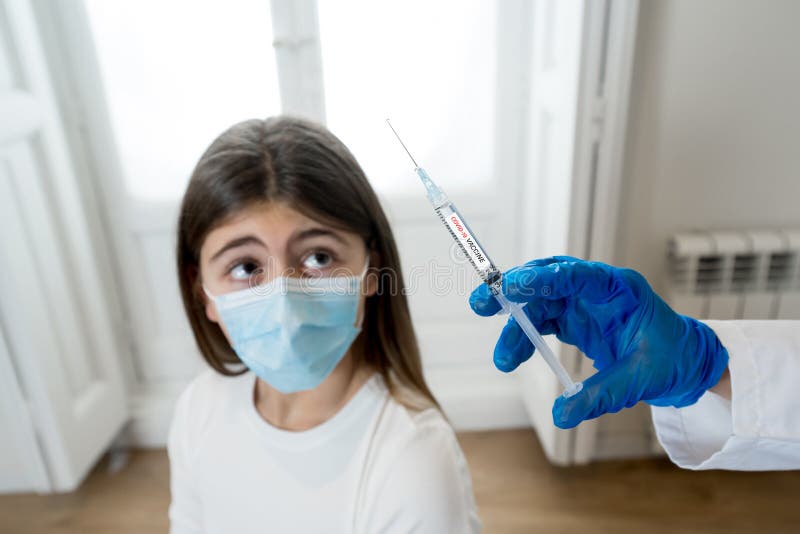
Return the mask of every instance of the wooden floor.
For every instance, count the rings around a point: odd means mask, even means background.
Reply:
[[[563,533],[681,533],[800,532],[800,472],[750,473],[681,471],[663,459],[607,462],[576,468],[556,468],[547,463],[532,432],[525,430],[461,434],[460,439],[472,470],[477,500],[486,533],[526,533],[530,532]],[[116,474],[110,474],[106,461],[101,462],[81,488],[72,494],[46,496],[28,495],[0,496],[0,532],[20,534],[164,533],[168,528],[166,513],[169,497],[168,462],[165,451],[135,451],[129,464]]]

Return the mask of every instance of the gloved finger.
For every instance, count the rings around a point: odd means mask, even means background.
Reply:
[[[567,305],[564,299],[556,300],[537,300],[529,302],[523,308],[526,314],[537,329],[544,335],[546,335],[543,330],[545,322],[561,317],[565,310]]]
[[[503,372],[509,372],[514,370],[522,363],[530,358],[534,351],[534,347],[528,338],[524,333],[514,318],[510,317],[503,329],[495,347],[493,359],[497,369]]]
[[[600,371],[586,380],[581,391],[572,397],[566,398],[559,396],[554,403],[552,411],[554,424],[560,428],[565,429],[573,428],[585,420],[595,418],[606,413],[619,412],[622,408],[634,406],[642,397],[643,386],[637,378],[637,368],[632,368],[627,360],[621,360]]]
[[[490,316],[495,314],[502,309],[500,305],[491,293],[489,287],[484,283],[482,283],[474,289],[469,298],[469,305],[475,313],[481,316]]]
[[[568,256],[549,256],[551,257],[533,259],[525,263],[523,267],[526,266],[544,266],[556,263],[584,261],[579,258]]]
[[[504,292],[509,299],[516,302],[529,302],[535,299],[547,300],[576,297],[592,301],[603,301],[619,289],[620,281],[618,274],[621,270],[599,262],[588,262],[581,260],[570,261],[556,262],[540,266],[527,266],[510,270],[503,279]]]
[[[475,313],[481,316],[490,316],[495,314],[502,308],[494,297],[486,284],[482,283],[471,292],[469,299],[470,306]],[[505,277],[516,271],[524,270],[527,267],[542,267],[557,263],[583,261],[569,256],[552,256],[552,257],[533,259],[522,266],[511,269],[504,274]],[[504,277],[503,284],[505,292],[506,281]]]
[[[528,360],[533,354],[535,349],[527,336],[513,317],[509,317],[496,344],[493,357],[496,368],[501,371],[508,372],[515,370],[520,364]],[[541,334],[546,335],[553,333],[557,327],[554,321],[546,320],[536,322],[532,320]]]
[[[549,319],[557,318],[562,314],[566,306],[565,300],[538,300],[528,303],[525,307],[525,311],[535,326],[539,329],[539,323]],[[475,313],[482,316],[490,316],[495,314],[500,311],[501,307],[497,300],[492,294],[489,288],[486,284],[482,284],[473,290],[470,296],[469,301],[470,306]]]

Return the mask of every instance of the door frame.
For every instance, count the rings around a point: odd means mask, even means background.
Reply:
[[[622,160],[626,138],[627,114],[638,10],[638,0],[537,0],[532,2],[533,18],[538,22],[530,45],[532,66],[526,141],[528,152],[526,188],[521,196],[521,220],[526,232],[519,241],[522,254],[518,261],[522,263],[534,257],[562,254],[614,263]],[[586,421],[574,430],[564,431],[553,426],[550,410],[553,398],[563,392],[560,385],[541,359],[535,356],[518,370],[523,388],[521,395],[546,455],[554,464],[565,465],[588,462],[592,458],[598,429],[596,421]],[[551,340],[551,345],[572,377],[582,378],[593,374],[591,361],[573,346]]]
[[[575,194],[572,200],[569,253],[583,258],[614,264],[617,260],[616,247],[618,238],[619,210],[623,176],[623,163],[627,134],[628,114],[638,20],[639,0],[604,0],[586,2],[586,33],[583,55],[585,63],[582,69],[579,98],[579,124],[577,129],[575,171]],[[597,420],[584,422],[571,432],[571,463],[583,464],[593,460],[599,424]],[[569,347],[572,364],[569,368],[577,376],[589,376],[595,372],[591,361],[573,347]]]

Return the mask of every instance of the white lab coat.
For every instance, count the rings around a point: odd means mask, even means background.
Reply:
[[[715,332],[728,351],[732,393],[730,402],[709,391],[695,404],[686,408],[652,407],[652,416],[659,440],[673,462],[682,467],[692,469],[771,470],[800,469],[800,321],[705,321]]]

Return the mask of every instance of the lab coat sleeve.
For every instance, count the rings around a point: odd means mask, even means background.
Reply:
[[[189,434],[190,425],[189,416],[189,410],[194,382],[180,396],[176,405],[168,439],[168,451],[170,466],[170,479],[171,501],[168,512],[170,523],[170,534],[195,534],[201,532],[201,506],[193,479],[190,464],[190,450],[188,446],[191,442]]]
[[[481,531],[481,524],[478,518],[471,483],[468,466],[452,430],[442,417],[423,425],[412,439],[399,448],[399,453],[376,494],[372,495],[369,518],[363,531],[387,534],[430,534],[453,533],[473,534]]]
[[[728,351],[732,393],[730,402],[708,391],[694,405],[679,409],[671,407],[652,407],[652,416],[658,438],[672,461],[681,467],[692,469],[768,470],[800,469],[800,354],[800,321],[706,321]]]

